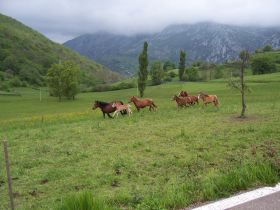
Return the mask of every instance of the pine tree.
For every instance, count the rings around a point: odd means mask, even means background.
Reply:
[[[146,87],[146,83],[148,75],[148,51],[148,43],[146,42],[144,42],[143,50],[141,54],[139,56],[139,63],[138,80],[138,90],[139,88],[140,97],[143,97],[145,88]]]
[[[185,65],[186,53],[182,50],[180,51],[180,55],[179,68],[178,66],[179,70],[179,80],[182,81],[183,81],[183,77],[185,72]]]

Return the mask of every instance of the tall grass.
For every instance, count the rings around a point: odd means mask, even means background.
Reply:
[[[112,210],[115,208],[110,207],[103,199],[96,197],[93,196],[91,192],[85,191],[86,192],[82,192],[74,194],[66,198],[61,200],[61,202],[57,207],[56,205],[55,210]]]

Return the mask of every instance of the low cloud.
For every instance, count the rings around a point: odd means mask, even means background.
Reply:
[[[193,23],[204,21],[209,21],[228,24],[241,25],[270,26],[280,26],[280,1],[278,0],[211,0],[195,0],[191,1],[183,0],[132,0],[104,0],[100,1],[96,0],[62,0],[58,1],[54,0],[0,0],[0,12],[4,14],[20,20],[25,24],[43,33],[48,37],[57,42],[62,42],[85,33],[93,33],[99,31],[106,31],[121,34],[129,35],[139,33],[151,33],[159,31],[165,27],[172,24]]]

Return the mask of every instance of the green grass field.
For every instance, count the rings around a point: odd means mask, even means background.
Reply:
[[[175,82],[146,88],[145,96],[153,98],[158,107],[157,111],[150,113],[147,109],[137,113],[133,107],[133,115],[111,119],[104,119],[100,110],[90,110],[94,99],[109,101],[116,99],[127,102],[129,97],[136,94],[136,89],[97,93],[87,93],[79,94],[76,101],[66,101],[60,102],[55,98],[49,97],[47,92],[43,91],[41,102],[39,98],[39,91],[28,89],[18,89],[22,96],[0,96],[0,140],[8,139],[15,201],[17,209],[69,209],[63,207],[64,201],[71,203],[72,197],[84,193],[94,195],[96,209],[135,209],[179,209],[195,203],[227,196],[238,191],[263,185],[269,185],[279,181],[280,117],[280,73],[250,77],[246,78],[252,91],[246,96],[248,118],[244,120],[237,118],[241,110],[240,93],[228,88],[225,81],[186,83]],[[174,101],[170,100],[173,95],[178,93],[182,88],[193,94],[203,91],[218,95],[221,108],[197,106],[178,110]],[[1,145],[0,166],[0,209],[6,209],[8,204],[8,193]]]

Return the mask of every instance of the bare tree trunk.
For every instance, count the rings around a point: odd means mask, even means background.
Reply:
[[[245,103],[245,93],[244,95],[245,90],[243,89],[245,89],[244,78],[244,68],[245,64],[246,63],[242,62],[241,69],[241,73],[240,77],[241,83],[241,88],[242,104],[242,109],[240,117],[243,118],[245,117],[246,104]]]

